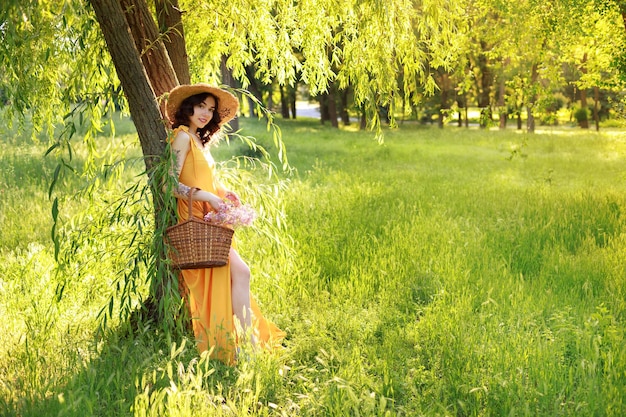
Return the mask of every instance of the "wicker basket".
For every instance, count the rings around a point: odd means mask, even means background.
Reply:
[[[192,196],[196,189],[192,189],[189,193],[188,208],[189,206],[188,220],[170,227],[166,231],[167,240],[170,246],[169,255],[172,260],[173,267],[177,269],[194,269],[218,267],[226,265],[228,258],[234,230],[210,223],[192,216]]]

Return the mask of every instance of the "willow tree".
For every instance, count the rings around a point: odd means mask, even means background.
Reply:
[[[619,80],[619,68],[615,65],[615,58],[622,54],[626,45],[622,17],[616,8],[608,8],[600,11],[592,4],[588,4],[581,8],[582,13],[586,17],[583,23],[575,26],[576,42],[570,42],[564,52],[569,64],[577,70],[575,85],[580,93],[580,118],[579,123],[581,127],[588,128],[588,114],[587,93],[591,90],[594,104],[591,112],[595,123],[595,128],[599,131],[599,89],[618,91],[623,90],[623,84]]]
[[[324,92],[333,81],[353,89],[356,103],[367,110],[373,127],[378,125],[377,110],[380,106],[394,106],[399,91],[417,96],[420,89],[432,90],[435,84],[428,68],[449,65],[447,51],[455,30],[453,16],[458,15],[447,0],[393,1],[382,3],[376,0],[233,0],[226,5],[221,1],[156,0],[151,7],[145,0],[5,0],[0,7],[0,56],[2,92],[10,104],[1,114],[8,121],[29,119],[37,132],[45,131],[51,139],[50,153],[58,155],[60,162],[52,183],[60,181],[72,155],[72,142],[77,120],[86,121],[85,142],[92,151],[86,165],[95,165],[98,142],[93,138],[101,127],[103,118],[119,106],[132,117],[142,151],[148,187],[147,194],[154,209],[154,245],[141,250],[149,269],[143,272],[151,282],[150,299],[160,306],[172,282],[163,261],[163,251],[157,243],[168,218],[164,213],[168,202],[161,199],[161,158],[164,153],[168,131],[161,109],[165,93],[179,83],[202,81],[221,83],[221,69],[225,67],[245,88],[249,82],[246,69],[254,68],[256,77],[266,83],[292,84],[297,80],[307,84],[313,94]],[[56,199],[52,208],[56,226],[59,211]],[[403,86],[396,82],[397,73],[403,73]]]

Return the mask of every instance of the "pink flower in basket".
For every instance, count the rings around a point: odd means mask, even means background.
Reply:
[[[256,218],[257,215],[254,209],[246,205],[235,206],[232,202],[228,201],[220,206],[219,210],[209,212],[204,216],[204,220],[208,222],[233,229],[243,226],[250,226]]]

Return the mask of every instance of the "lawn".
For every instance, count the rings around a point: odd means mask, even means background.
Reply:
[[[597,132],[566,128],[539,131],[533,135],[515,131],[427,127],[410,124],[386,131],[382,145],[371,134],[348,127],[337,130],[308,119],[279,122],[292,170],[273,179],[255,171],[237,183],[254,185],[239,192],[266,209],[257,229],[243,230],[239,248],[253,271],[253,291],[266,314],[288,333],[284,350],[227,367],[198,354],[191,340],[174,338],[153,322],[141,323],[131,332],[127,323],[110,321],[107,334],[97,336],[98,314],[113,293],[126,259],[118,249],[123,224],[110,224],[97,217],[141,171],[135,164],[109,182],[90,182],[99,192],[87,202],[70,191],[85,186],[86,179],[69,177],[61,183],[60,217],[70,236],[89,235],[62,268],[56,267],[50,233],[52,204],[47,191],[57,160],[42,157],[48,146],[14,134],[0,151],[0,362],[0,414],[10,416],[199,416],[358,416],[487,416],[618,416],[626,414],[626,280],[623,263],[626,253],[626,132],[611,129]],[[99,138],[104,166],[112,154],[138,155],[131,128],[122,127],[114,138]],[[271,138],[262,122],[242,119],[242,130],[275,152]],[[251,151],[235,140],[216,149],[216,160]],[[129,211],[150,218],[149,205],[139,200]],[[137,294],[145,293],[146,282],[135,282]],[[83,170],[80,151],[73,162]]]

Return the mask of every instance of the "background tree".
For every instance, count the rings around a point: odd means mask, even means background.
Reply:
[[[581,127],[587,128],[590,114],[595,122],[596,130],[599,130],[599,115],[600,87],[607,92],[619,88],[619,70],[615,63],[615,57],[619,56],[624,49],[624,43],[620,42],[624,29],[615,24],[622,18],[620,11],[616,8],[598,9],[592,4],[586,4],[582,10],[586,20],[575,26],[575,34],[578,42],[568,42],[565,49],[568,62],[572,67],[577,69],[577,78],[574,82],[580,94],[580,107],[577,113],[580,118]],[[587,95],[588,91],[592,93],[590,98],[594,101],[593,109],[590,113],[587,104]]]

